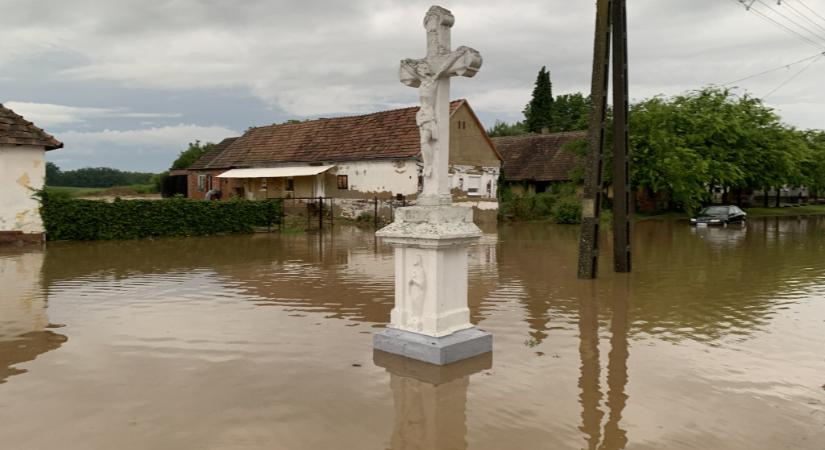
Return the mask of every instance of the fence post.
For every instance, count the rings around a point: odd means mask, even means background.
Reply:
[[[323,230],[323,213],[324,207],[323,202],[323,198],[319,196],[318,198],[318,202],[319,224],[319,230]]]
[[[378,229],[378,199],[376,195],[374,198],[374,228]]]
[[[331,228],[334,224],[334,198],[330,197],[330,222]]]

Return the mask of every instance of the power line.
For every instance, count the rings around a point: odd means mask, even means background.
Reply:
[[[793,35],[807,43],[819,49],[825,49],[825,46],[812,40],[805,36],[791,29],[785,25],[769,17],[757,10],[752,8],[748,5],[744,5],[743,0],[730,0],[739,5],[743,5],[747,11],[749,11],[755,14],[761,18],[770,22],[780,27],[787,32]]]
[[[754,78],[770,73],[783,69],[789,69],[793,66],[819,57],[825,56],[825,52],[821,52],[811,56],[780,66],[761,72],[729,82],[722,84],[722,86],[727,86],[736,83]]]
[[[816,27],[817,27],[825,32],[825,26],[819,24],[797,9],[791,4],[786,1],[785,5],[798,16],[807,21]]]
[[[760,4],[783,19],[808,33],[816,38],[825,42],[825,38],[819,35],[818,32],[812,30],[790,18],[783,13],[775,9],[761,0],[755,0]]]
[[[807,65],[798,72],[787,79],[774,89],[762,97],[762,100],[764,100],[792,81],[798,77],[814,64],[814,63],[820,59],[824,55],[820,55],[813,60]]]
[[[798,2],[799,3],[809,11],[824,21],[825,21],[825,17],[824,17],[809,7],[801,0],[797,0]]]

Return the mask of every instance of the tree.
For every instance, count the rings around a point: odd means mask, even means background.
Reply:
[[[525,118],[524,124],[529,132],[541,132],[543,128],[553,129],[553,114],[554,98],[552,92],[552,85],[550,77],[550,72],[543,66],[540,70],[537,77],[531,100],[523,111]]]
[[[591,106],[590,96],[584,96],[580,91],[572,94],[566,94],[557,96],[554,101],[552,111],[552,130],[557,132],[586,130],[588,128],[589,114]]]
[[[798,186],[816,179],[817,164],[805,134],[783,124],[773,110],[765,106],[760,99],[748,96],[735,96],[730,90],[714,87],[706,88],[671,98],[657,97],[632,105],[630,120],[630,139],[632,151],[631,177],[634,185],[655,192],[666,191],[684,210],[693,211],[709,200],[709,189],[716,187],[733,188],[739,192],[788,185]]]
[[[56,164],[51,162],[47,162],[45,170],[45,184],[48,186],[59,186],[60,184],[62,173],[60,168]]]
[[[171,169],[185,169],[189,167],[214,147],[215,143],[208,142],[202,145],[198,139],[193,143],[189,143],[187,150],[181,151],[176,160],[172,164]]]
[[[523,122],[515,122],[511,124],[498,120],[496,120],[494,126],[487,130],[488,137],[492,137],[513,136],[526,134],[527,130]]]

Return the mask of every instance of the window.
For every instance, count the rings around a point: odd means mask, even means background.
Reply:
[[[343,190],[347,190],[348,188],[348,175],[338,175],[337,178],[337,183],[338,189]]]
[[[480,195],[481,181],[481,176],[469,176],[467,180],[467,191],[469,195]]]
[[[206,175],[198,175],[197,180],[197,188],[198,192],[204,192],[206,189]]]
[[[286,182],[286,186],[285,191],[291,192],[294,191],[294,179],[292,178],[287,178]]]

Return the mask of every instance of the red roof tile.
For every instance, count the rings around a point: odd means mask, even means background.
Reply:
[[[213,148],[196,161],[189,167],[186,169],[193,170],[206,169],[211,162],[221,154],[234,142],[239,138],[236,137],[222,139],[221,143],[216,144]],[[226,168],[225,166],[220,168]]]
[[[9,109],[0,104],[0,145],[22,145],[41,146],[48,150],[62,148],[64,145],[53,137]]]
[[[420,153],[419,134],[415,117],[418,107],[412,107],[357,116],[320,119],[297,123],[281,124],[252,128],[204,166],[200,168],[261,167],[281,163],[304,163],[345,161],[388,158],[414,158]],[[466,100],[455,100],[450,105],[452,115]]]
[[[493,142],[503,157],[502,172],[506,181],[568,181],[573,170],[580,165],[580,157],[563,148],[567,143],[580,139],[586,139],[587,131],[574,131],[548,134],[535,134],[492,138]]]

